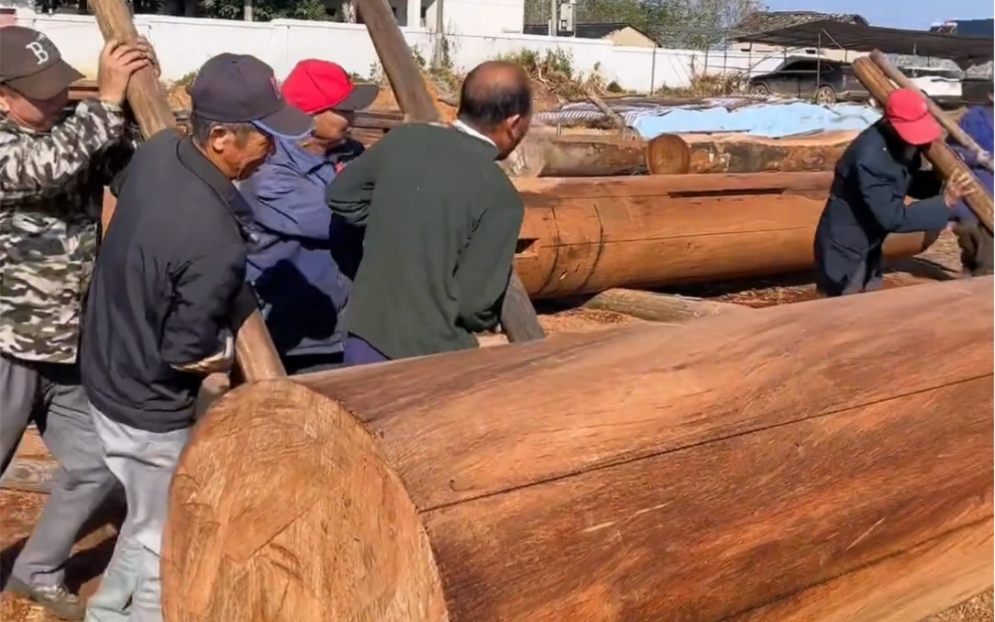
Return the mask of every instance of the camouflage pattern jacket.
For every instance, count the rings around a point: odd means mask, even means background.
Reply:
[[[0,116],[0,351],[19,359],[57,363],[75,363],[77,354],[82,302],[95,257],[99,234],[98,227],[104,186],[126,162],[134,145],[122,140],[126,124],[121,107],[87,99],[49,133],[39,133],[22,127],[5,116]]]

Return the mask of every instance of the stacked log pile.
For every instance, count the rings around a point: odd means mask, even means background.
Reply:
[[[317,622],[365,619],[388,622],[577,620],[615,622],[661,619],[694,621],[914,622],[989,587],[992,582],[993,279],[988,277],[724,315],[677,328],[648,325],[349,370],[253,384],[237,390],[215,405],[196,429],[174,482],[164,547],[163,584],[166,622]]]
[[[829,132],[808,137],[769,139],[733,134],[667,134],[648,141],[615,133],[556,133],[547,128],[535,128],[524,144],[512,157],[506,170],[518,177],[578,177],[597,176],[735,173],[828,171],[853,137],[854,132]],[[404,123],[404,115],[398,110],[370,110],[354,113],[352,136],[369,147],[382,138],[387,131]],[[91,81],[82,81],[71,90],[70,97],[73,101],[96,95],[96,85]],[[187,114],[185,110],[178,110],[179,126],[183,127]]]

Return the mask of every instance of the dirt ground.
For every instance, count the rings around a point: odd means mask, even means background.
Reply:
[[[778,279],[731,285],[683,288],[680,293],[718,299],[754,307],[762,307],[801,301],[815,298],[815,290],[810,277],[803,275],[788,279]],[[0,490],[0,582],[4,582],[15,557],[41,512],[46,496]],[[889,263],[886,288],[956,278],[959,272],[959,256],[956,240],[946,232],[928,251],[913,259]],[[68,569],[69,586],[87,596],[96,588],[97,578],[110,557],[113,545],[112,511],[108,510],[95,521],[91,531],[80,543]],[[548,310],[539,318],[549,334],[568,332],[588,332],[641,321],[618,313],[582,309]],[[924,622],[995,622],[995,607],[991,590]],[[56,622],[44,610],[15,595],[4,593],[0,598],[0,622]],[[44,447],[37,445],[21,446],[19,456],[42,456],[46,454]]]

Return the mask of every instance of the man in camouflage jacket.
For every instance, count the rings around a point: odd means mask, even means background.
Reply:
[[[22,592],[65,619],[81,619],[84,607],[64,588],[64,568],[79,529],[112,490],[116,480],[105,465],[80,380],[77,355],[80,330],[81,304],[98,245],[98,226],[104,183],[125,163],[132,147],[125,138],[126,125],[122,105],[131,73],[149,64],[152,53],[144,41],[134,46],[109,44],[102,54],[98,80],[100,99],[84,101],[62,121],[70,84],[82,76],[63,61],[56,46],[40,32],[17,26],[8,26],[0,39],[0,458],[5,471],[29,422],[34,420],[51,452],[61,465],[44,513],[13,567],[7,588]]]

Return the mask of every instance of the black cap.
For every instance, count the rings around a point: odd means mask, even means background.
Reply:
[[[271,67],[253,56],[222,53],[208,60],[201,68],[189,90],[193,114],[201,119],[223,123],[252,123],[268,134],[289,138],[298,138],[306,135],[314,129],[311,117],[287,104],[283,98]]]
[[[0,36],[0,83],[29,98],[37,100],[48,100],[68,89],[72,83],[83,78],[83,75],[74,69],[63,60],[58,49],[50,39],[42,33],[25,27],[13,25],[4,27]]]

